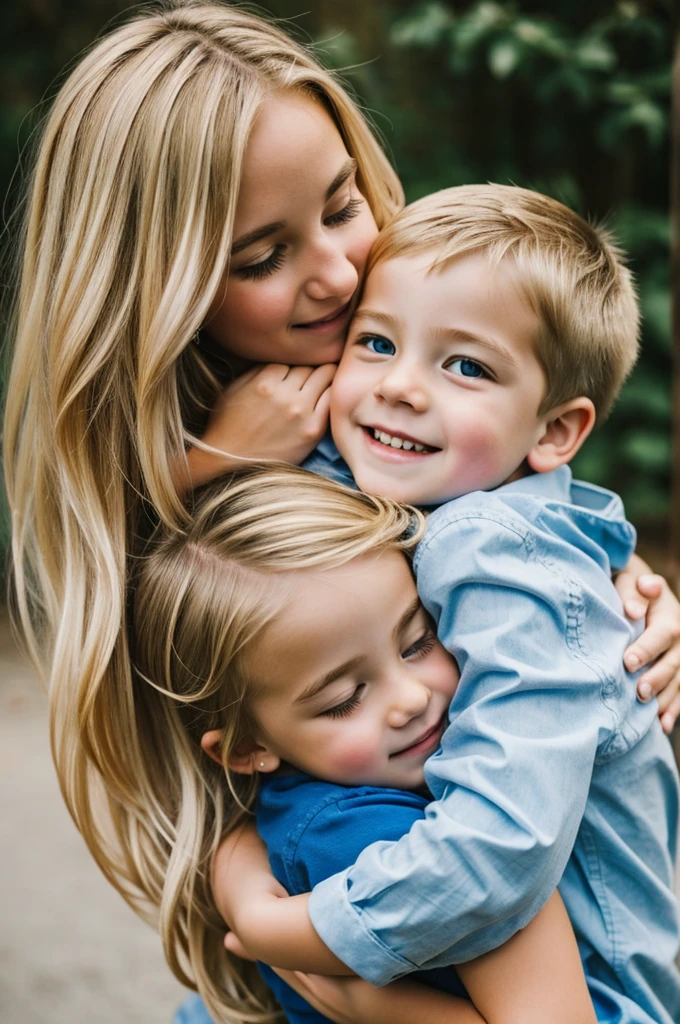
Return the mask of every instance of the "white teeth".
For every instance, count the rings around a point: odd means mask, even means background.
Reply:
[[[402,438],[391,435],[386,432],[373,428],[373,435],[375,439],[386,445],[397,449],[401,449],[409,451],[414,450],[417,452],[423,452],[426,446]]]

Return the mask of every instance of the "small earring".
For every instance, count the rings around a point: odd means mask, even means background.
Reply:
[[[259,767],[262,768],[266,767],[265,766],[265,762],[264,761],[260,761],[259,763]]]

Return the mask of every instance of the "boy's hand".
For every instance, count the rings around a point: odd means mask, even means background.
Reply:
[[[668,733],[672,730],[680,710],[680,604],[663,577],[650,572],[649,567],[637,556],[633,556],[623,572],[617,577],[616,586],[629,619],[638,620],[646,615],[646,629],[625,653],[624,662],[628,671],[635,671],[648,665],[652,666],[638,679],[638,696],[644,702],[657,695],[662,728]]]
[[[316,367],[269,364],[252,368],[225,388],[212,414],[202,443],[218,451],[211,453],[195,446],[186,453],[190,479],[178,482],[182,489],[193,488],[249,460],[279,460],[298,465],[312,451],[327,429],[330,394],[329,389],[337,368],[335,364],[326,364]]]

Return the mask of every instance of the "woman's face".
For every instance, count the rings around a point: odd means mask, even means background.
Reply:
[[[212,303],[204,326],[207,333],[230,353],[250,361],[310,365],[338,361],[370,247],[378,231],[374,218],[354,179],[356,168],[331,117],[320,102],[300,92],[272,92],[259,113],[247,147],[235,219],[230,273]]]

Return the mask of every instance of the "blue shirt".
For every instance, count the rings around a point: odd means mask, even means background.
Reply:
[[[290,894],[306,893],[318,882],[352,864],[364,848],[377,840],[396,840],[409,831],[412,825],[423,818],[428,801],[412,792],[387,788],[367,787],[346,787],[318,780],[302,773],[277,777],[262,776],[256,811],[257,829],[266,844],[272,872]],[[330,1024],[329,1020],[315,1010],[268,967],[260,965],[261,973],[280,1004],[290,1024]],[[413,975],[420,981],[456,995],[465,995],[465,991],[453,968],[441,968]]]
[[[490,492],[477,492],[446,503],[431,514],[414,562],[419,595],[436,622],[439,637],[458,662],[462,674],[441,748],[426,764],[426,779],[436,800],[402,840],[368,846],[352,867],[316,885],[309,906],[312,922],[324,942],[358,974],[380,985],[414,970],[469,960],[502,944],[538,912],[558,884],[573,924],[599,1021],[611,1024],[671,1024],[680,1020],[680,976],[673,963],[680,940],[677,903],[672,890],[678,821],[678,778],[670,746],[658,723],[656,702],[638,703],[634,681],[623,669],[622,655],[634,636],[610,577],[633,552],[635,537],[616,496],[600,488],[574,482],[567,466],[547,475],[532,475]],[[306,466],[347,483],[347,469],[327,438]]]

